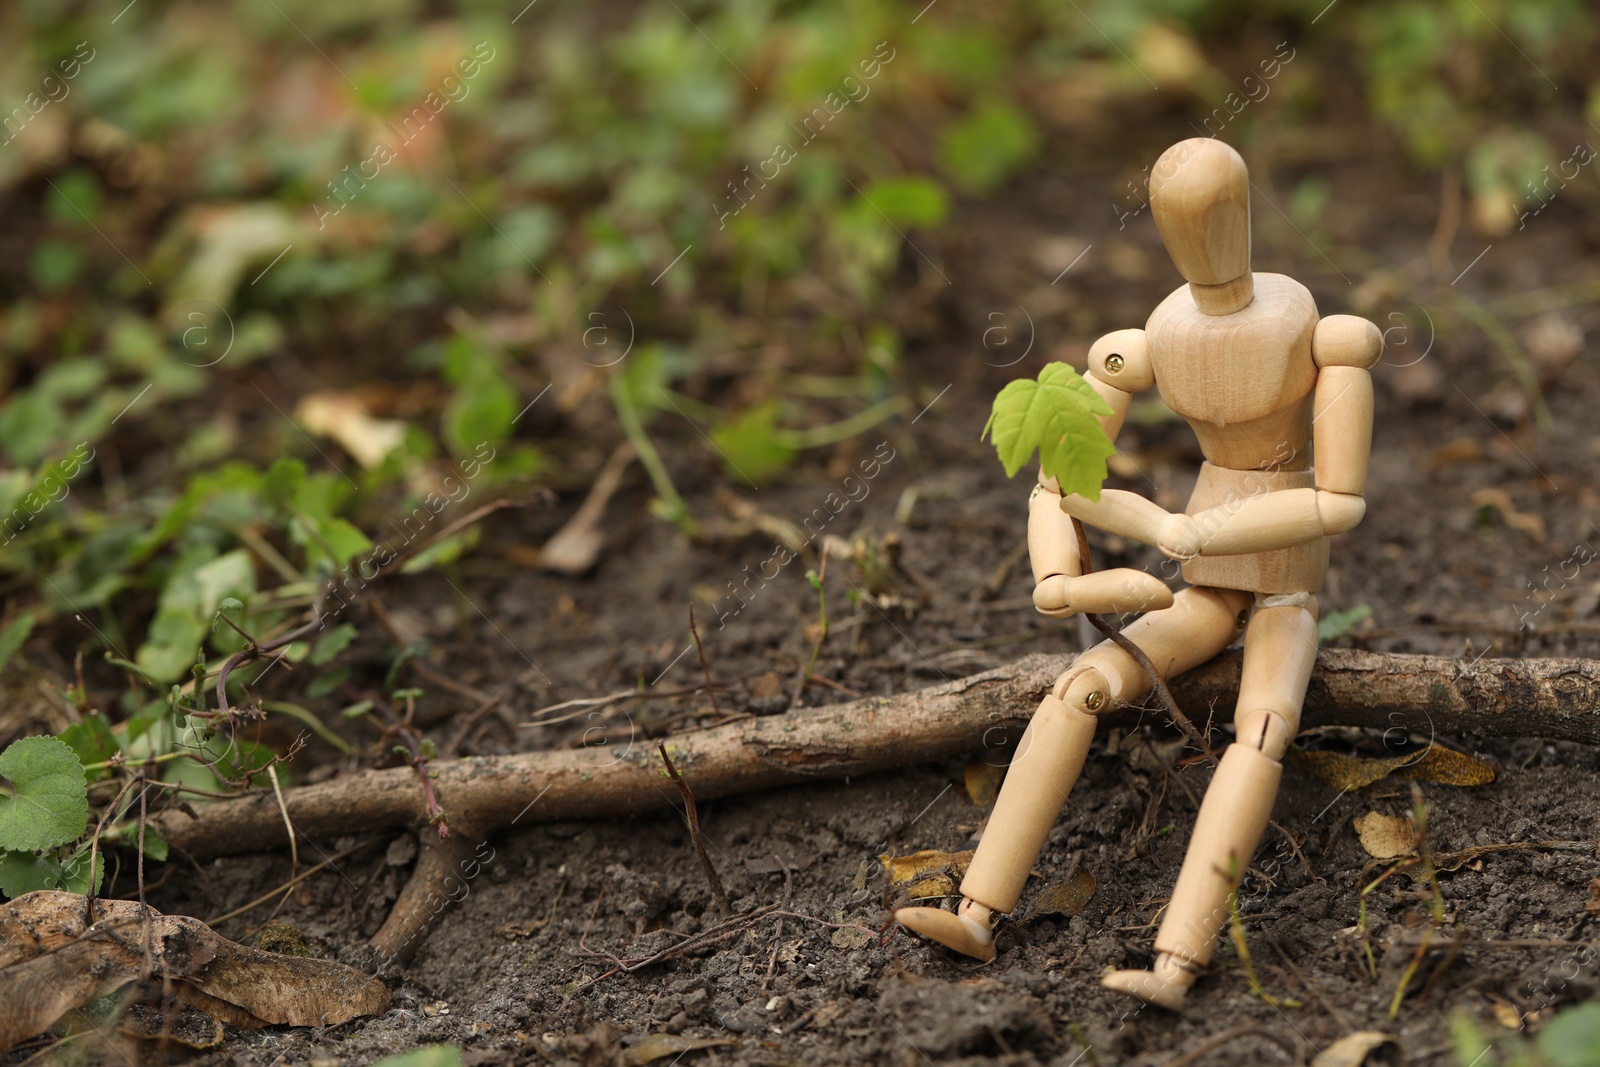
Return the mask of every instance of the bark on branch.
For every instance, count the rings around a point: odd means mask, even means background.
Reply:
[[[984,673],[890,698],[873,698],[743,721],[666,739],[674,762],[703,799],[787,784],[846,777],[967,754],[1008,728],[1024,723],[1073,657],[1038,653]],[[1471,662],[1442,657],[1327,649],[1320,653],[1305,704],[1303,724],[1406,729],[1425,736],[1456,734],[1523,736],[1600,743],[1600,661],[1572,659],[1485,659]],[[627,816],[670,805],[677,795],[650,743],[639,737],[630,746],[536,752],[435,764],[434,788],[453,825],[482,836],[521,822]],[[287,813],[300,834],[313,841],[382,827],[424,829],[430,819],[412,769],[403,767],[356,773],[286,792]],[[260,795],[196,806],[196,816],[169,809],[152,820],[172,845],[198,857],[275,848],[284,838],[282,816],[270,791]],[[1230,721],[1243,654],[1233,649],[1171,682],[1172,694],[1197,722],[1213,707],[1217,723]],[[374,942],[384,951],[404,957],[431,913],[415,904],[436,888],[420,885],[458,858],[444,849],[427,864]]]
[[[889,698],[872,698],[749,720],[669,738],[669,752],[702,799],[792,783],[857,775],[970,753],[993,728],[1025,722],[1072,657],[1037,653],[988,672]],[[1600,744],[1600,661],[1572,659],[1486,659],[1470,662],[1442,657],[1327,649],[1320,653],[1305,704],[1303,726],[1402,727],[1427,736],[1451,734],[1520,735]],[[637,738],[630,747],[548,751],[461,760],[436,766],[435,786],[451,821],[485,834],[517,822],[625,816],[669,805],[678,793],[662,775],[649,743]],[[299,832],[315,840],[378,827],[424,827],[429,819],[412,770],[404,768],[360,772],[286,792],[288,813]],[[196,807],[198,819],[173,809],[155,816],[156,825],[170,843],[198,857],[274,848],[283,836],[282,817],[270,793]],[[1234,649],[1172,681],[1173,696],[1199,721],[1214,704],[1218,722],[1228,722],[1237,690],[1242,653]]]

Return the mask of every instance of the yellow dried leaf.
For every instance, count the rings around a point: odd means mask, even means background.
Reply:
[[[1312,1067],[1361,1067],[1371,1052],[1384,1045],[1393,1043],[1393,1038],[1381,1032],[1371,1031],[1357,1031],[1339,1039],[1318,1054],[1312,1061]]]
[[[1498,1024],[1507,1029],[1514,1030],[1522,1029],[1523,1019],[1521,1012],[1507,1000],[1490,994],[1491,1010]]]
[[[1395,777],[1459,786],[1474,786],[1488,784],[1497,779],[1496,767],[1487,761],[1438,745],[1432,745],[1420,760],[1401,766]]]
[[[1392,769],[1391,760],[1374,760],[1328,751],[1309,752],[1299,749],[1290,749],[1290,761],[1295,767],[1309,773],[1341,792],[1362,788],[1386,777]]]
[[[1309,752],[1291,748],[1290,760],[1298,768],[1310,773],[1332,787],[1342,791],[1359,789],[1389,777],[1461,786],[1483,785],[1496,780],[1496,770],[1493,763],[1435,744],[1423,752],[1379,759],[1354,756],[1335,752]]]
[[[995,803],[1006,770],[980,757],[974,757],[968,760],[965,770],[965,785],[969,798],[974,805],[980,807],[987,807]]]
[[[1089,871],[1080,868],[1068,878],[1043,890],[1033,911],[1033,915],[1058,915],[1070,917],[1079,914],[1093,897],[1097,889],[1097,881]]]
[[[1352,821],[1363,849],[1376,859],[1392,859],[1413,853],[1417,845],[1416,830],[1407,818],[1387,815],[1377,812],[1369,812]]]
[[[972,850],[952,853],[935,850],[924,850],[904,857],[879,856],[879,860],[884,866],[890,886],[907,886],[909,898],[918,899],[956,895],[958,881],[964,874],[974,854]]]
[[[310,433],[334,440],[365,468],[372,469],[382,464],[386,457],[403,443],[406,423],[396,420],[384,420],[373,417],[360,397],[352,393],[320,392],[307,395],[298,404],[295,411],[296,420]]]
[[[656,1032],[644,1038],[623,1053],[622,1061],[632,1067],[638,1067],[673,1054],[680,1056],[692,1050],[735,1046],[736,1042],[729,1038],[697,1038]]]

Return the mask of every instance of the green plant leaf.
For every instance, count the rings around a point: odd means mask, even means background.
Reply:
[[[92,880],[90,861],[92,853],[91,846],[86,843],[75,851],[63,864],[58,865],[61,874],[56,888],[73,893],[86,894],[91,891],[99,894],[105,873],[105,859],[103,849],[94,859]]]
[[[1373,612],[1371,605],[1363,603],[1346,610],[1330,612],[1319,620],[1317,625],[1319,642],[1325,643],[1338,639],[1351,631],[1357,625],[1371,616]]]
[[[10,900],[36,890],[53,890],[59,887],[64,873],[60,865],[50,858],[26,851],[7,851],[0,855],[0,893]]]
[[[779,403],[771,400],[748,410],[713,430],[712,439],[722,456],[731,475],[757,481],[790,465],[797,454],[781,440],[776,423]]]
[[[32,632],[35,620],[31,613],[23,612],[0,632],[0,670],[4,669],[9,660],[21,646]]]
[[[1600,1067],[1600,1002],[1589,1002],[1561,1012],[1544,1026],[1537,1038],[1539,1050],[1553,1067]]]
[[[151,825],[147,824],[144,829],[144,837],[143,852],[146,857],[159,862],[167,860],[169,853],[169,845],[163,836]],[[139,828],[135,826],[129,830],[127,837],[128,843],[137,847],[139,842]]]
[[[10,781],[14,795],[0,798],[0,849],[31,851],[54,847],[75,840],[85,832],[88,819],[87,781],[82,765],[72,748],[56,737],[39,736],[20,739],[0,753],[0,776]]]
[[[298,459],[283,457],[275,461],[262,480],[260,494],[263,503],[275,510],[284,509],[295,500],[306,480],[306,468],[304,463]]]
[[[311,663],[316,666],[324,666],[347,648],[358,635],[358,630],[354,625],[346,623],[335,626],[324,634],[317,640],[310,657]]]
[[[1009,478],[1014,476],[1038,449],[1044,473],[1057,479],[1063,494],[1076,494],[1097,501],[1107,473],[1106,460],[1116,451],[1095,416],[1111,414],[1111,408],[1072,367],[1064,363],[1050,363],[1041,370],[1037,380],[1020,379],[1010,382],[996,398],[982,436],[991,436]]]
[[[940,135],[938,150],[941,167],[965,191],[980,194],[991,192],[1034,157],[1038,150],[1040,137],[1032,121],[1027,114],[1012,104],[1000,102],[985,105],[945,128]]]
[[[453,1045],[432,1045],[416,1049],[406,1053],[381,1060],[373,1067],[458,1067],[461,1062],[461,1049]]]
[[[103,762],[112,758],[118,750],[119,746],[110,726],[103,717],[92,713],[79,722],[70,725],[57,736],[74,751],[84,766]],[[93,777],[102,777],[110,772],[105,770],[94,772]]]
[[[445,407],[442,419],[442,437],[455,455],[470,455],[482,442],[498,447],[510,437],[519,405],[517,393],[505,376],[495,354],[479,350],[468,337],[458,335],[451,343],[447,352],[444,369],[445,377],[456,389]]]
[[[868,214],[874,216],[880,213],[895,226],[905,228],[925,228],[938,225],[946,218],[949,208],[948,196],[938,183],[926,177],[902,177],[871,182],[861,194],[868,205]]]

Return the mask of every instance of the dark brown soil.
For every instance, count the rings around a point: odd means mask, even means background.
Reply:
[[[1371,1028],[1395,1035],[1407,1062],[1449,1062],[1448,1016],[1464,1009],[1493,1027],[1495,1003],[1538,1014],[1596,993],[1588,904],[1600,856],[1534,849],[1494,853],[1439,879],[1448,918],[1393,1018],[1389,1007],[1427,927],[1428,899],[1418,882],[1397,875],[1367,896],[1373,977],[1356,930],[1363,888],[1385,870],[1358,847],[1352,818],[1411,810],[1410,786],[1383,783],[1345,795],[1292,768],[1240,899],[1250,952],[1266,991],[1301,1004],[1276,1008],[1253,995],[1234,948],[1225,944],[1181,1016],[1139,1007],[1099,989],[1102,968],[1144,965],[1209,772],[1201,762],[1167,770],[1171,735],[1153,717],[1146,731],[1099,743],[1039,863],[1040,887],[1081,868],[1099,884],[1081,915],[1031,918],[1037,887],[1002,934],[998,961],[977,967],[897,932],[879,938],[887,919],[880,854],[960,846],[985,819],[967,796],[959,763],[702,804],[701,819],[736,913],[782,903],[733,937],[622,975],[598,954],[646,957],[717,921],[710,892],[680,816],[525,827],[492,838],[493,855],[462,904],[443,913],[398,983],[399,1011],[329,1030],[239,1034],[209,1061],[266,1065],[332,1056],[353,1064],[428,1042],[460,1042],[474,1062],[601,1062],[662,1030],[734,1043],[681,1056],[682,1064],[1160,1063],[1233,1031],[1203,1062],[1305,1062],[1346,1032]],[[1391,651],[1600,656],[1600,570],[1561,563],[1599,549],[1600,369],[1588,349],[1562,368],[1558,327],[1600,330],[1594,222],[1558,202],[1449,284],[1489,240],[1455,234],[1449,264],[1430,265],[1438,179],[1397,169],[1386,147],[1339,161],[1250,159],[1258,186],[1256,267],[1302,278],[1325,313],[1356,310],[1390,330],[1391,360],[1378,370],[1378,414],[1367,522],[1335,545],[1323,613],[1370,604],[1373,616],[1346,638]],[[815,670],[844,689],[882,695],[976,672],[1030,651],[1078,647],[1080,628],[1033,615],[1024,544],[1026,484],[1007,482],[979,432],[994,391],[1049,359],[1079,356],[1098,332],[1139,323],[1177,279],[1145,214],[1118,232],[1113,211],[1128,168],[1071,160],[1052,161],[990,204],[968,208],[948,245],[917,239],[951,283],[908,252],[904,272],[944,290],[904,356],[914,404],[908,416],[741,496],[765,513],[799,524],[883,441],[892,459],[824,528],[827,536],[869,536],[899,564],[867,600],[868,572],[835,557],[825,573],[830,630]],[[467,564],[464,601],[436,574],[388,586],[389,609],[435,641],[437,666],[484,688],[515,679],[515,714],[643,683],[668,693],[701,683],[686,621],[694,603],[722,714],[781,711],[811,650],[813,548],[768,580],[745,581],[775,554],[772,537],[757,532],[695,544],[644,512],[649,487],[636,469],[606,515],[612,542],[595,573],[579,580],[538,573],[483,553]],[[1600,838],[1600,753],[1572,744],[1476,741],[1436,723],[1438,736],[1500,761],[1500,780],[1479,789],[1424,785],[1435,847]],[[399,888],[411,852],[386,840],[306,882],[278,913],[326,952],[354,961]],[[479,753],[604,737],[621,751],[672,723],[709,717],[704,694],[660,697],[512,738],[494,720],[468,746]],[[168,912],[220,915],[287,878],[286,855],[221,859],[166,883],[153,902]],[[1146,475],[1118,482],[1179,506],[1199,460],[1186,426],[1162,421],[1130,426],[1119,443]],[[1467,298],[1494,310],[1543,376],[1552,426],[1536,432],[1508,361],[1462,313]],[[695,514],[732,521],[712,490],[716,458],[687,426],[657,428]],[[1333,183],[1319,251],[1267,203],[1312,171]],[[489,543],[540,544],[578,505],[565,497],[558,508],[491,520]],[[1155,567],[1152,550],[1095,535],[1099,563]],[[270,908],[221,924],[223,934],[245,938]],[[1185,131],[1150,129],[1143,161]],[[812,684],[808,704],[842,699],[841,689]],[[1086,243],[1093,249],[1055,285],[1050,280]],[[1544,531],[1508,523],[1508,512],[1541,518]],[[1013,332],[1003,348],[983,332],[1000,322]],[[356,839],[316,842],[329,856]],[[1368,752],[1406,739],[1367,737]]]

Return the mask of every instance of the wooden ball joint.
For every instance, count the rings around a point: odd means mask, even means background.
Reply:
[[[1084,612],[1145,610],[1124,632],[1167,678],[1216,656],[1243,631],[1244,665],[1234,720],[1236,739],[1223,753],[1207,791],[1155,941],[1152,969],[1108,972],[1103,985],[1175,1010],[1212,954],[1228,916],[1228,902],[1266,827],[1317,651],[1317,593],[1326,575],[1329,536],[1350,530],[1362,520],[1373,411],[1370,369],[1382,355],[1382,335],[1373,323],[1346,314],[1320,318],[1307,288],[1284,275],[1250,272],[1249,176],[1238,152],[1214,139],[1194,138],[1168,148],[1151,172],[1151,207],[1161,238],[1186,283],[1161,302],[1141,329],[1122,329],[1099,338],[1090,349],[1086,379],[1112,410],[1099,418],[1108,437],[1116,438],[1134,393],[1151,388],[1192,427],[1206,460],[1186,509],[1175,515],[1136,493],[1107,488],[1097,501],[1061,493],[1053,478],[1042,477],[1029,502],[1029,544],[1038,611],[1056,618]],[[1152,681],[1132,658],[1108,640],[1081,654],[1044,699],[1024,735],[963,883],[959,909],[907,908],[895,912],[900,923],[971,957],[994,958],[994,923],[1014,906],[1088,754],[1098,716],[1146,695]],[[1072,518],[1154,546],[1180,563],[1188,587],[1174,594],[1151,574],[1123,569],[1082,575]]]

